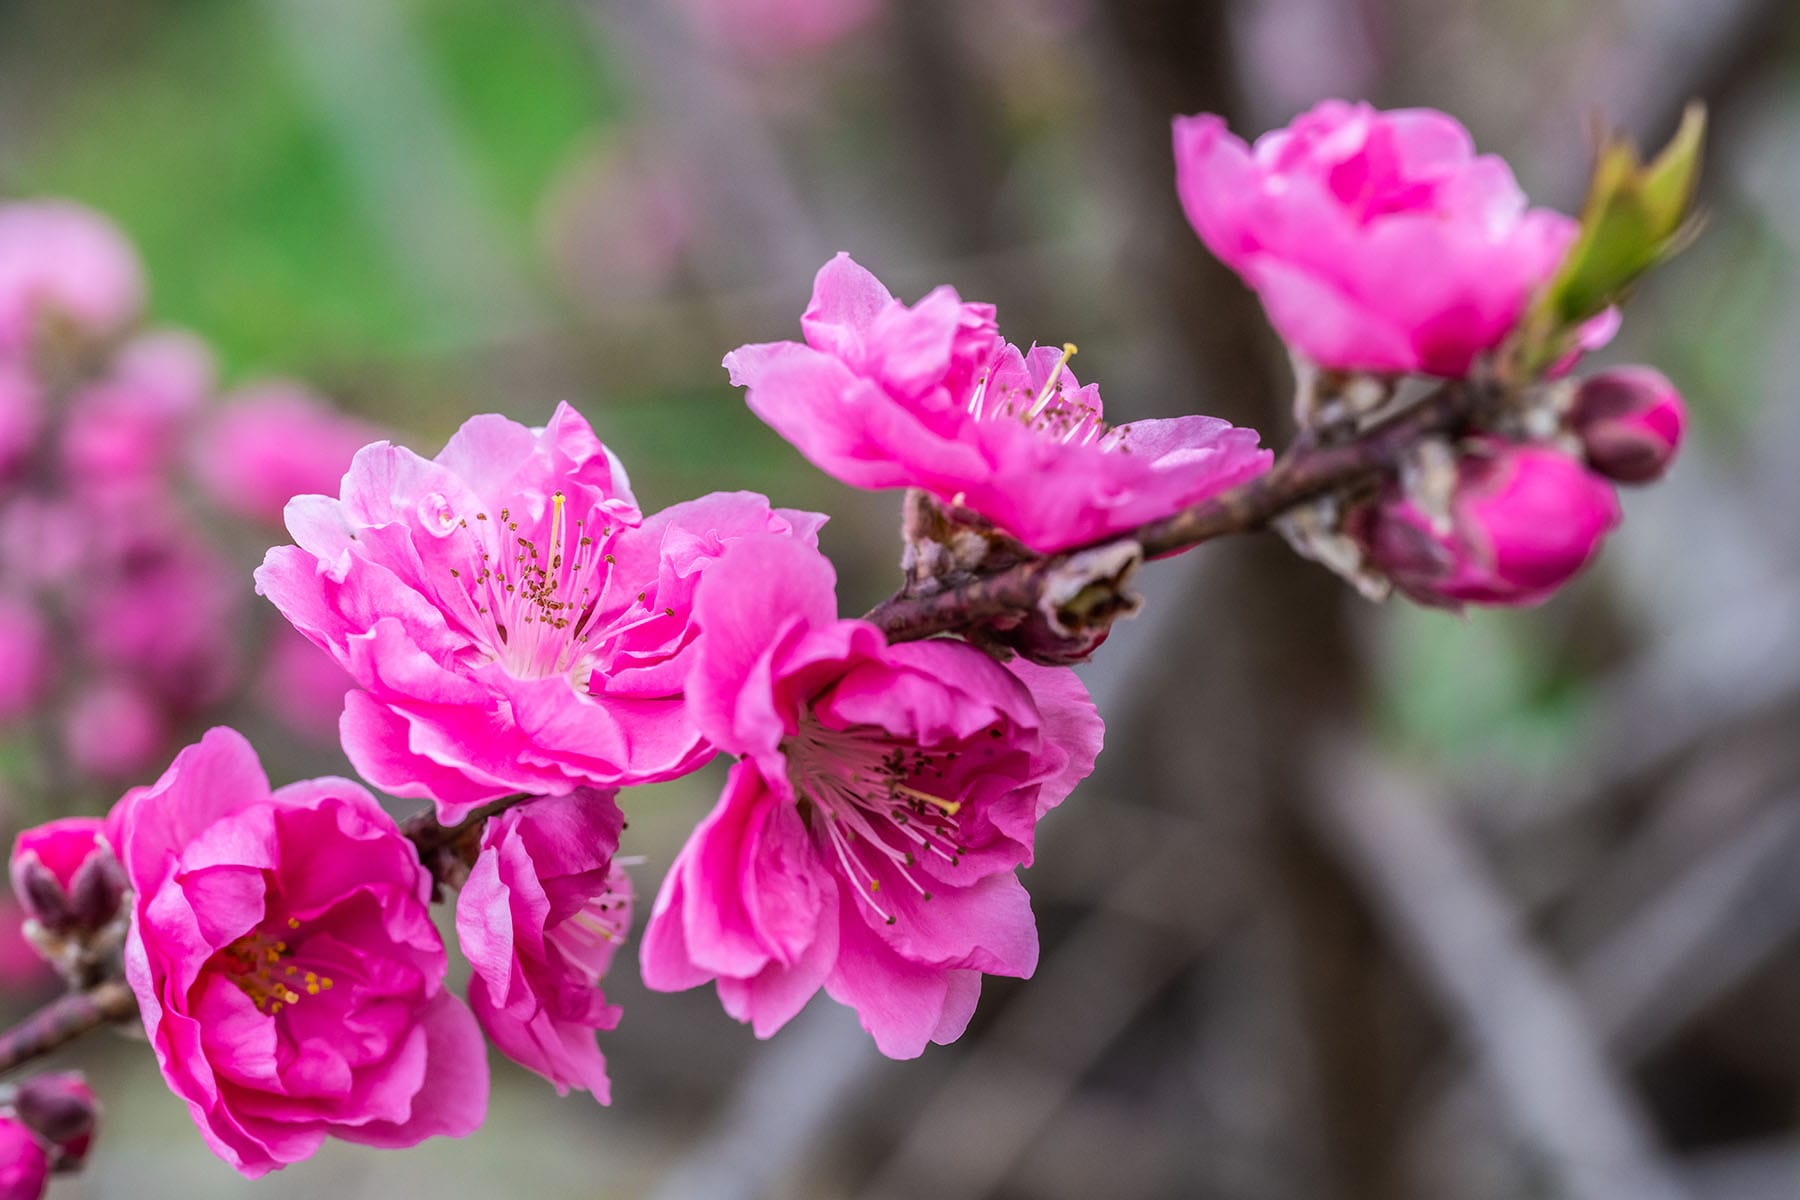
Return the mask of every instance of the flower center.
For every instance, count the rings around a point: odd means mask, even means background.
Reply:
[[[782,745],[804,820],[822,848],[832,856],[861,902],[886,924],[896,923],[895,912],[881,900],[882,874],[895,874],[928,902],[933,896],[915,872],[921,856],[929,854],[954,867],[965,852],[957,817],[964,805],[937,793],[959,751],[932,751],[868,726],[843,731],[823,726],[809,710],[801,717],[800,729]]]
[[[614,530],[602,524],[597,537],[591,531],[598,518],[568,518],[566,495],[560,491],[553,494],[549,526],[543,542],[522,534],[510,508],[500,508],[497,522],[482,511],[467,519],[446,508],[439,516],[464,532],[469,544],[468,567],[450,572],[468,594],[483,625],[475,633],[490,656],[518,678],[535,678],[568,675],[581,687],[621,636],[643,625],[675,616],[673,610],[628,607],[603,628],[593,624],[613,581],[615,558],[602,547]]]
[[[995,382],[996,371],[992,364],[981,376],[971,394],[967,411],[978,421],[1016,419],[1040,435],[1067,445],[1094,445],[1103,450],[1129,451],[1122,443],[1129,427],[1111,427],[1104,421],[1100,407],[1081,401],[1079,391],[1071,394],[1068,386],[1074,381],[1065,368],[1079,350],[1073,343],[1064,343],[1061,355],[1035,393],[1027,386]]]
[[[232,983],[249,996],[259,1011],[269,1015],[278,1014],[285,1006],[299,1003],[305,995],[314,996],[333,988],[333,979],[303,968],[291,961],[293,949],[288,941],[276,939],[260,929],[238,939],[218,952],[218,963]],[[298,930],[299,921],[288,917],[287,923],[289,930]]]

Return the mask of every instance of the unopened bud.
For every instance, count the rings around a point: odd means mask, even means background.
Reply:
[[[1663,374],[1647,367],[1630,366],[1601,372],[1581,381],[1569,418],[1590,465],[1601,474],[1623,483],[1647,483],[1660,477],[1669,467],[1681,443],[1686,421],[1685,407],[1677,390]]]
[[[15,1100],[18,1119],[58,1152],[56,1168],[63,1171],[78,1169],[92,1145],[100,1114],[97,1098],[80,1072],[59,1072],[32,1077],[19,1087]]]
[[[32,1132],[21,1121],[8,1117],[0,1117],[0,1200],[37,1200],[44,1195],[50,1169],[49,1156]]]
[[[1621,515],[1613,489],[1570,456],[1550,448],[1482,438],[1462,447],[1447,523],[1434,518],[1397,488],[1351,515],[1348,531],[1361,545],[1370,565],[1388,576],[1399,589],[1422,604],[1454,608],[1466,603],[1514,606],[1540,604],[1587,565]]]
[[[93,818],[65,818],[29,829],[18,835],[10,865],[13,888],[27,915],[50,933],[61,934],[97,930],[109,924],[120,911],[127,885],[125,873],[103,833],[103,822]]]

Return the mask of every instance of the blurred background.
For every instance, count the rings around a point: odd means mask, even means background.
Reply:
[[[21,463],[0,507],[0,803],[13,828],[65,811],[99,811],[210,722],[244,727],[279,781],[345,769],[331,738],[343,682],[250,592],[288,491],[330,490],[355,444],[389,430],[429,455],[466,415],[496,410],[533,422],[571,400],[626,462],[646,511],[715,488],[758,488],[785,505],[825,510],[846,611],[860,611],[898,584],[897,496],[857,494],[819,475],[745,410],[717,363],[736,344],[792,337],[817,266],[848,249],[909,301],[940,282],[994,303],[1012,340],[1074,341],[1117,419],[1210,411],[1287,441],[1288,367],[1249,294],[1203,252],[1179,215],[1166,133],[1171,114],[1213,109],[1251,135],[1332,94],[1450,110],[1513,163],[1533,200],[1569,210],[1579,202],[1596,117],[1659,143],[1692,96],[1712,106],[1704,239],[1645,285],[1605,361],[1651,360],[1684,387],[1695,416],[1692,443],[1666,485],[1636,494],[1598,569],[1539,611],[1454,616],[1368,603],[1267,536],[1209,547],[1145,572],[1150,604],[1084,671],[1110,729],[1099,772],[1043,826],[1030,885],[1045,940],[1037,979],[989,982],[968,1037],[908,1064],[881,1060],[848,1013],[822,999],[768,1044],[724,1017],[710,991],[647,996],[625,956],[606,983],[627,1019],[610,1037],[614,1106],[569,1099],[498,1059],[491,1121],[476,1137],[395,1154],[341,1146],[254,1186],[211,1157],[140,1044],[94,1037],[61,1057],[90,1071],[109,1111],[94,1164],[52,1197],[331,1196],[1133,1198],[1280,1200],[1790,1200],[1800,1193],[1800,481],[1800,7],[1791,0],[340,0],[336,0],[0,0],[0,187],[8,198],[67,197],[116,221],[147,272],[144,334],[39,406],[9,452]],[[721,782],[718,769],[624,797],[646,895]],[[55,990],[9,940],[0,969],[15,1014]]]

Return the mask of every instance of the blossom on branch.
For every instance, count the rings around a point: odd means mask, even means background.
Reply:
[[[764,538],[744,542],[700,582],[695,615],[707,629],[688,688],[696,716],[712,742],[738,757],[717,806],[691,836],[662,884],[640,949],[644,981],[655,990],[678,990],[714,980],[726,1011],[766,1038],[788,1022],[820,988],[855,1010],[883,1053],[904,1058],[959,1037],[974,1011],[982,973],[1029,977],[1037,961],[1036,923],[1016,869],[1031,863],[1035,824],[1092,770],[1103,729],[1083,686],[1069,670],[1015,662],[1005,667],[966,643],[938,640],[889,645],[874,625],[837,618],[833,570],[823,557],[790,539]]]
[[[477,1128],[485,1114],[489,1076],[480,1029],[468,1008],[444,987],[446,952],[428,911],[432,883],[413,846],[364,788],[330,777],[271,790],[254,752],[240,734],[219,727],[185,750],[156,784],[127,793],[109,818],[108,839],[117,847],[135,893],[125,970],[166,1082],[185,1103],[210,1148],[246,1176],[255,1177],[312,1155],[328,1136],[383,1147],[406,1147],[434,1135],[463,1136]]]
[[[581,785],[612,787],[671,778],[692,770],[712,755],[681,696],[682,679],[696,635],[690,603],[696,578],[740,536],[768,531],[813,540],[823,517],[777,509],[752,493],[719,493],[642,518],[622,467],[575,411],[563,404],[545,428],[531,429],[495,414],[471,418],[434,460],[382,441],[361,450],[344,478],[340,498],[301,495],[287,505],[287,524],[298,545],[273,548],[256,574],[258,589],[307,637],[333,655],[353,678],[340,726],[345,751],[364,778],[392,795],[433,799],[443,822],[453,824],[482,803],[511,793],[564,794]]]
[[[1188,218],[1208,248],[1257,292],[1274,327],[1298,352],[1326,368],[1463,377],[1479,354],[1497,348],[1517,326],[1533,294],[1553,277],[1578,233],[1573,217],[1528,205],[1508,165],[1495,155],[1476,155],[1469,132],[1451,116],[1431,109],[1377,110],[1367,104],[1328,100],[1249,146],[1229,132],[1222,117],[1210,114],[1175,119],[1174,139],[1178,189]]]
[[[610,1086],[594,1032],[617,1027],[619,1008],[608,1004],[598,985],[630,927],[633,898],[629,878],[613,861],[624,819],[611,793],[581,788],[566,796],[537,798],[490,819],[482,833],[480,851],[458,898],[456,920],[459,941],[474,970],[469,987],[469,1002],[489,1038],[510,1058],[549,1080],[562,1095],[572,1088],[586,1089],[603,1104],[610,1100]]]
[[[991,305],[964,302],[948,287],[939,287],[911,308],[898,300],[868,271],[841,253],[818,272],[811,303],[800,321],[805,341],[746,345],[724,359],[734,385],[746,387],[748,406],[822,470],[853,487],[920,489],[947,505],[973,512],[1036,552],[1049,553],[1106,537],[1210,497],[1267,469],[1273,457],[1258,446],[1258,434],[1205,415],[1107,425],[1096,385],[1081,386],[1066,364],[1074,348],[1019,350],[1000,339]]]

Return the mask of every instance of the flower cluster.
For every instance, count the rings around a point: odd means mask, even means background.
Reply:
[[[1301,360],[1339,382],[1360,377],[1383,399],[1400,376],[1494,377],[1532,302],[1553,283],[1580,231],[1576,219],[1528,205],[1505,161],[1475,152],[1469,133],[1453,117],[1431,110],[1381,110],[1329,100],[1247,147],[1210,113],[1174,121],[1178,189],[1189,220],[1207,246],[1257,292],[1271,323]],[[1354,556],[1348,563],[1307,528],[1295,544],[1342,566],[1376,592],[1390,585],[1427,606],[1526,605],[1544,601],[1589,564],[1622,516],[1610,482],[1640,484],[1661,476],[1679,445],[1686,418],[1678,392],[1655,370],[1636,367],[1599,374],[1579,384],[1524,388],[1480,415],[1462,439],[1367,500],[1335,514],[1333,538]],[[1575,330],[1572,349],[1548,374],[1557,377],[1617,331],[1617,310],[1609,308]],[[1317,396],[1301,416],[1316,416]]]
[[[244,682],[245,591],[218,529],[222,519],[276,520],[287,496],[334,480],[372,432],[292,385],[259,386],[216,400],[212,355],[200,340],[183,332],[141,329],[146,288],[141,266],[130,244],[104,218],[66,202],[22,202],[0,206],[0,727],[50,718],[59,732],[57,755],[81,779],[129,779],[166,756],[175,729],[223,700]],[[343,692],[341,677],[300,692],[285,678],[274,692],[295,702]]]
[[[66,818],[21,834],[10,865],[32,943],[78,988],[126,980],[165,1078],[215,1153],[250,1177],[308,1158],[328,1137],[390,1148],[473,1131],[486,1115],[489,1044],[557,1089],[612,1096],[600,1039],[623,1018],[602,985],[634,921],[619,792],[732,759],[721,793],[664,872],[638,948],[643,982],[658,991],[713,984],[724,1012],[770,1037],[821,991],[851,1008],[883,1054],[906,1059],[963,1034],[987,975],[1029,977],[1038,962],[1038,931],[1024,883],[1040,824],[1095,768],[1104,726],[1073,670],[1132,602],[1123,581],[1140,559],[1203,541],[1168,534],[1234,512],[1245,530],[1280,517],[1292,539],[1365,584],[1436,605],[1535,603],[1579,572],[1620,518],[1612,484],[1653,481],[1669,466],[1686,419],[1675,389],[1646,367],[1562,378],[1617,322],[1588,310],[1532,345],[1525,329],[1584,235],[1573,219],[1526,206],[1505,163],[1480,155],[1450,117],[1328,103],[1248,148],[1212,116],[1176,122],[1180,197],[1202,239],[1256,291],[1302,365],[1300,466],[1277,464],[1256,433],[1201,414],[1109,424],[1097,389],[1069,370],[1075,349],[1006,343],[991,308],[941,287],[909,306],[845,254],[823,266],[795,340],[742,346],[724,360],[751,409],[825,472],[854,487],[907,490],[904,602],[976,597],[1001,577],[1036,580],[1041,595],[929,630],[841,615],[817,515],[721,491],[644,514],[620,461],[568,404],[536,428],[493,413],[472,418],[431,458],[349,423],[305,391],[269,386],[209,415],[210,366],[191,339],[130,334],[143,284],[127,247],[87,213],[55,208],[0,209],[0,462],[15,490],[0,496],[0,555],[32,591],[0,596],[0,717],[31,709],[65,658],[104,664],[106,685],[77,721],[112,767],[136,769],[162,732],[133,725],[130,688],[159,688],[197,708],[227,685],[230,590],[172,498],[176,464],[241,520],[284,521],[294,543],[269,549],[254,584],[302,638],[274,655],[314,722],[332,717],[348,760],[371,785],[430,806],[400,825],[359,782],[329,776],[273,788],[246,738],[216,727],[102,818]],[[65,1079],[20,1094],[16,1118],[0,1115],[0,1168],[34,1196],[51,1167],[78,1162],[93,1131],[92,1095]],[[1333,488],[1309,483],[1267,512],[1312,451],[1388,447]],[[82,647],[69,653],[44,633],[39,592],[60,586]],[[455,942],[471,968],[461,997],[430,904],[455,894]],[[1403,399],[1405,376],[1434,376],[1457,407]]]

